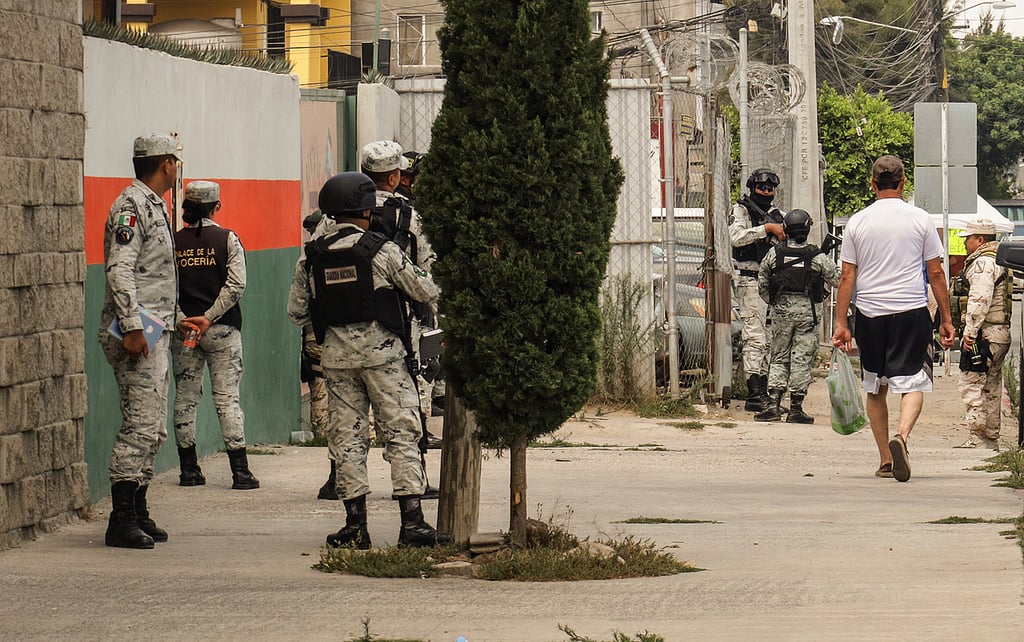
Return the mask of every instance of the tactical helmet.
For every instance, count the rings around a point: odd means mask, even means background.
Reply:
[[[320,210],[327,216],[346,213],[356,213],[372,209],[376,204],[376,186],[372,179],[362,173],[349,171],[337,174],[326,181],[319,192],[318,203]]]
[[[403,153],[403,156],[410,160],[408,168],[400,170],[402,175],[416,177],[422,169],[422,161],[426,154],[415,151],[408,151]]]
[[[785,215],[784,220],[784,230],[787,236],[794,236],[807,235],[813,222],[812,218],[809,213],[801,209],[794,209]]]
[[[746,182],[746,187],[751,190],[757,185],[767,184],[775,188],[780,184],[780,180],[777,174],[772,170],[768,168],[758,168],[751,173]]]

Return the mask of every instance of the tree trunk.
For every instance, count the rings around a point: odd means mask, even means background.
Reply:
[[[449,384],[445,398],[440,478],[440,497],[438,507],[438,530],[452,534],[457,543],[466,543],[478,529],[481,467],[482,463],[481,444],[476,438],[476,425],[473,413],[465,408],[453,387]]]
[[[518,548],[525,548],[527,541],[527,485],[526,470],[527,438],[526,433],[520,433],[515,436],[510,449],[510,529],[512,545]]]

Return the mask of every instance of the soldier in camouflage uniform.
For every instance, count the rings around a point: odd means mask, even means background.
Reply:
[[[813,424],[814,418],[803,411],[802,404],[812,379],[812,366],[817,351],[825,283],[835,288],[839,281],[838,270],[834,262],[816,246],[806,241],[813,220],[805,210],[794,209],[785,216],[784,223],[787,240],[769,249],[759,268],[758,284],[761,298],[771,306],[771,356],[768,384],[771,405],[754,416],[756,421],[775,421],[782,418],[781,401],[787,389],[790,393],[790,407],[786,419],[787,423]]]
[[[419,267],[428,272],[436,260],[436,254],[422,232],[420,215],[412,206],[411,200],[397,191],[401,184],[402,173],[410,168],[412,161],[399,143],[391,141],[376,141],[363,146],[360,170],[374,181],[376,188],[374,219],[371,223],[371,228],[381,232],[396,242]],[[420,336],[422,332],[435,326],[435,311],[431,304],[412,302],[411,307],[411,319],[410,344],[415,354],[415,364],[420,364],[418,352]],[[432,409],[431,399],[433,384],[417,373],[416,385],[423,417],[429,417]],[[424,424],[420,446],[422,452],[431,447],[440,448],[440,440],[427,432]],[[422,498],[427,499],[437,499],[440,491],[428,483]],[[409,217],[403,223],[403,216]]]
[[[736,273],[736,295],[742,323],[743,365],[747,380],[748,394],[744,410],[756,412],[764,410],[768,405],[767,381],[769,350],[766,327],[767,319],[767,307],[758,292],[758,271],[762,260],[773,243],[785,238],[780,210],[772,205],[776,188],[780,182],[776,173],[766,167],[754,171],[746,181],[749,195],[745,195],[733,206],[729,219],[729,230]]]
[[[218,225],[212,218],[221,209],[220,187],[216,182],[196,180],[186,185],[183,220],[187,226],[175,233],[175,249],[179,278],[179,302],[184,313],[191,316],[201,316],[209,320],[211,326],[189,346],[184,343],[184,335],[176,332],[171,341],[176,393],[174,404],[174,427],[181,470],[179,482],[182,486],[205,485],[206,481],[197,462],[196,443],[196,413],[201,398],[205,368],[209,367],[211,391],[232,473],[232,488],[240,490],[258,489],[261,485],[248,469],[243,413],[239,398],[239,387],[243,372],[240,301],[246,285],[246,266],[244,250],[236,234]]]
[[[328,546],[354,545],[364,550],[371,546],[367,525],[366,497],[370,490],[366,470],[369,445],[369,411],[371,407],[390,462],[393,493],[398,496],[402,524],[398,539],[399,545],[430,546],[451,541],[451,535],[439,532],[425,522],[419,498],[426,485],[417,445],[421,431],[415,385],[405,365],[405,297],[430,303],[440,293],[427,272],[413,264],[397,245],[376,233],[368,232],[376,189],[372,180],[357,172],[345,172],[329,179],[319,193],[319,205],[325,216],[321,238],[308,244],[296,266],[287,309],[291,320],[299,326],[312,322],[323,347],[321,362],[328,390],[329,419],[337,457],[337,489],[344,502],[347,514],[345,527],[327,537]]]
[[[328,478],[318,491],[317,499],[340,500],[336,488],[336,456],[333,450],[333,442],[329,433],[330,427],[327,411],[327,390],[321,365],[322,345],[317,342],[312,324],[308,323],[302,327],[302,352],[301,381],[307,384],[309,392],[309,419],[312,432],[316,437],[325,437],[327,441],[330,470]],[[320,237],[319,227],[324,219],[322,212],[318,209],[303,219],[303,226],[311,240]]]
[[[1010,345],[1011,296],[1012,276],[1006,268],[997,265],[995,259],[997,248],[995,225],[989,220],[979,219],[970,223],[959,235],[964,238],[968,256],[961,274],[951,281],[951,310],[954,323],[962,337],[962,348],[966,354],[977,350],[979,337],[988,343],[989,358],[983,371],[969,371],[961,368],[959,389],[966,408],[966,422],[970,433],[968,439],[958,447],[971,448],[982,446],[995,450],[999,450],[1002,386],[1002,366]]]
[[[169,328],[195,327],[203,332],[209,325],[203,318],[184,318],[177,306],[177,285],[173,241],[163,195],[175,184],[180,151],[173,137],[155,134],[135,139],[133,146],[134,181],[117,197],[110,210],[104,233],[105,295],[100,324],[99,340],[103,353],[113,369],[121,401],[122,424],[113,446],[109,466],[112,507],[104,543],[109,546],[146,549],[169,539],[166,531],[158,527],[149,514],[146,494],[153,475],[154,458],[167,435],[168,354]]]

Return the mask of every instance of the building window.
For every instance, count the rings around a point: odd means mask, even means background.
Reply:
[[[426,15],[399,15],[398,19],[397,36],[397,58],[401,66],[426,65]]]
[[[590,11],[590,29],[593,34],[599,34],[603,28],[602,11]]]

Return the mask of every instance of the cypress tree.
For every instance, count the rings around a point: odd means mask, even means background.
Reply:
[[[417,189],[417,206],[423,213],[425,231],[439,257],[433,272],[443,291],[440,305],[446,337],[445,378],[477,418],[479,439],[487,446],[510,449],[512,474],[511,532],[516,543],[525,543],[525,462],[527,441],[555,430],[582,406],[594,389],[598,357],[596,338],[600,328],[599,290],[605,273],[622,171],[612,153],[606,110],[609,68],[601,39],[591,38],[587,0],[443,0],[447,20],[439,36],[446,82],[443,106],[432,128],[432,142]]]

